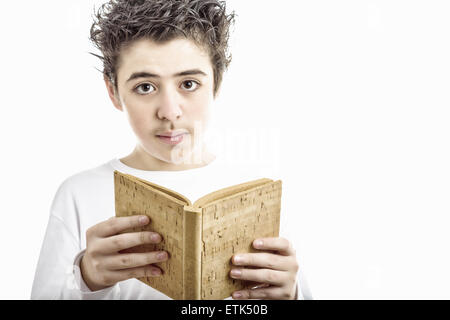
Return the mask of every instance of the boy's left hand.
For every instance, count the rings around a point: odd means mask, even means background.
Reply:
[[[262,252],[260,253],[247,253],[237,254],[232,257],[232,262],[235,267],[231,269],[230,276],[235,279],[248,280],[264,285],[264,287],[233,292],[232,299],[296,299],[297,280],[297,274],[299,267],[296,257],[295,250],[287,239],[279,237],[273,238],[265,238],[253,240],[253,247],[260,250],[264,250],[275,251],[271,253]],[[256,267],[256,269],[244,268],[245,266]],[[240,271],[240,275],[234,274],[235,270]],[[262,242],[258,246],[258,241]]]

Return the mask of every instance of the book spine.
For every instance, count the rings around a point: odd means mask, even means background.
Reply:
[[[202,239],[202,209],[189,206],[184,206],[183,227],[183,300],[201,300],[201,261]]]

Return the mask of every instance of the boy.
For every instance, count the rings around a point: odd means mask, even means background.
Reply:
[[[116,158],[99,167],[79,173],[66,179],[59,188],[53,202],[50,217],[33,284],[32,298],[58,299],[168,299],[165,295],[135,279],[144,276],[160,276],[162,271],[152,264],[170,259],[169,252],[119,253],[124,249],[146,243],[157,243],[162,240],[159,234],[151,232],[119,233],[129,227],[149,224],[149,218],[145,216],[114,218],[113,171],[119,170],[168,187],[194,199],[214,190],[250,179],[250,176],[239,176],[239,180],[211,179],[218,171],[218,159],[205,145],[203,135],[206,129],[211,105],[219,90],[223,73],[232,59],[226,55],[229,27],[233,20],[233,14],[226,15],[224,2],[208,0],[148,0],[134,1],[112,0],[101,6],[91,30],[91,39],[102,53],[104,80],[113,105],[126,114],[132,128],[138,139],[138,143],[133,152],[120,160]],[[256,286],[232,294],[234,299],[303,299],[307,292],[301,281],[297,281],[299,270],[294,249],[288,239],[280,238],[255,239],[253,246],[262,253],[234,255],[231,260],[234,266],[230,277],[253,281]]]

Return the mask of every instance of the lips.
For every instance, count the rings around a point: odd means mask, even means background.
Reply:
[[[162,137],[173,138],[181,135],[183,134],[178,134],[176,135],[156,135]]]
[[[182,142],[184,137],[184,134],[180,134],[180,135],[168,137],[164,136],[157,136],[160,141],[166,144],[172,145],[176,145]]]
[[[170,132],[164,132],[156,135],[158,136],[172,138],[185,134],[187,133],[184,131],[174,131]]]

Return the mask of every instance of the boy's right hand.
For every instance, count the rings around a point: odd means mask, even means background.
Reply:
[[[167,252],[163,251],[157,251],[141,253],[120,253],[119,251],[139,245],[151,243],[152,244],[159,243],[162,239],[158,233],[147,231],[118,234],[122,231],[134,227],[144,226],[149,223],[149,219],[146,215],[140,216],[118,217],[114,217],[93,226],[86,231],[86,250],[80,264],[82,278],[91,291],[96,291],[113,285],[118,282],[132,278],[162,275],[161,269],[151,264],[167,260],[168,256]]]

